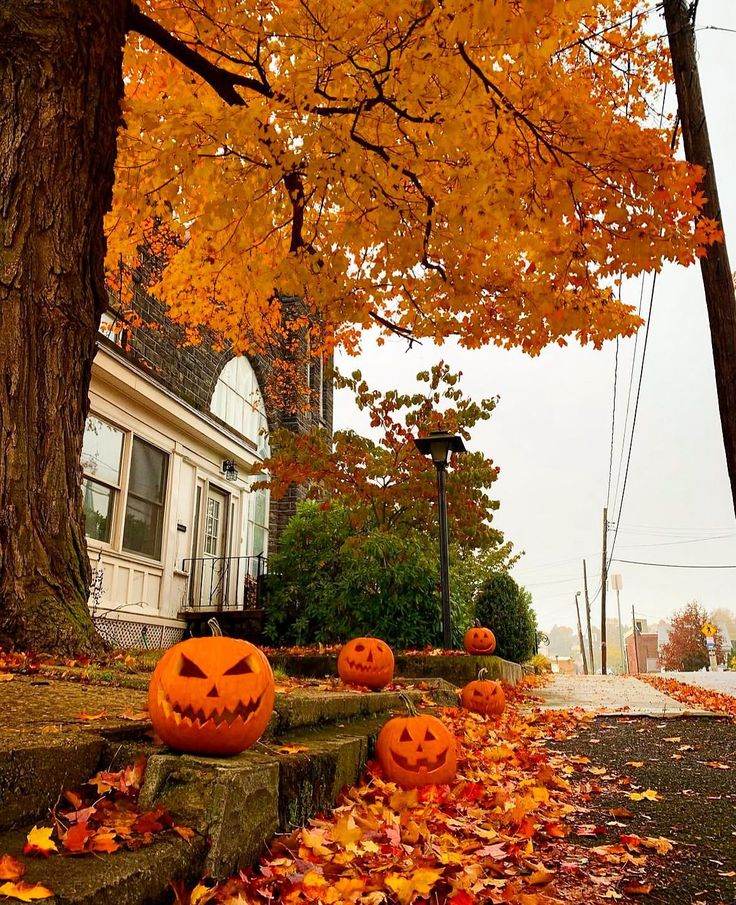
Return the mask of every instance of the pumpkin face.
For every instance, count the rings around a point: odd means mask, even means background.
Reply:
[[[176,750],[194,753],[223,755],[239,753],[254,744],[264,732],[273,710],[275,696],[273,675],[266,657],[258,648],[246,641],[225,637],[209,637],[181,642],[167,651],[157,665],[150,682],[148,698],[149,711],[154,728],[165,744]]]
[[[395,718],[386,723],[379,734],[376,746],[376,754],[387,779],[405,788],[414,788],[430,784],[445,784],[454,780],[457,766],[456,746],[454,736],[440,720],[430,714]]]
[[[345,683],[366,686],[373,689],[381,689],[392,682],[394,673],[394,656],[389,646],[383,641],[373,638],[357,638],[348,642],[340,651],[337,667],[339,676]]]
[[[462,706],[466,709],[480,714],[492,716],[499,716],[504,712],[506,701],[502,686],[498,682],[487,680],[474,680],[467,684],[461,691]]]
[[[490,629],[483,627],[471,627],[465,632],[464,639],[464,646],[467,653],[475,655],[491,655],[495,651],[496,645],[496,640],[494,634]]]

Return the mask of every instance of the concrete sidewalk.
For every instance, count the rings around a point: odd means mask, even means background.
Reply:
[[[595,675],[591,676],[580,675],[574,676],[554,675],[550,684],[534,691],[542,700],[542,709],[570,709],[578,707],[588,710],[610,714],[658,716],[714,715],[707,711],[694,709],[666,695],[644,682],[632,677]]]

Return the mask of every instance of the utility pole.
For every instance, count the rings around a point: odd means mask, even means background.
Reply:
[[[579,599],[581,592],[577,591],[575,595],[575,603],[577,615],[578,631],[579,645],[582,657],[583,667],[583,671],[585,675],[588,675],[588,668],[585,647],[583,637],[581,621],[579,605]]]
[[[639,660],[638,643],[636,623],[634,607],[632,604],[632,625],[634,646],[635,652],[636,674],[638,675],[640,671]]]
[[[584,589],[587,625],[588,649],[590,664],[590,673],[595,675],[595,669],[593,647],[591,621],[591,612],[587,578],[587,568],[585,558],[583,564]]]
[[[716,220],[722,226],[721,211],[697,64],[692,9],[698,5],[679,0],[664,0],[663,6],[668,36],[686,159],[704,169],[704,175],[700,186],[707,200],[702,210],[702,216]],[[726,242],[708,245],[705,255],[699,258],[709,320],[720,418],[733,503],[736,508],[736,298]]]
[[[606,602],[607,580],[607,506],[603,511],[603,532],[602,555],[601,592],[601,671],[604,676],[607,672],[606,627]]]

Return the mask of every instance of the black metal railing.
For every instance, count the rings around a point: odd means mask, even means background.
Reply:
[[[257,608],[261,605],[264,581],[267,571],[267,561],[264,553],[253,556],[216,557],[207,556],[182,560],[182,569],[189,574],[188,594],[185,609],[196,610],[230,611]]]

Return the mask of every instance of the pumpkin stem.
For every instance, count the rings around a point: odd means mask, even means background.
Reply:
[[[478,674],[478,680],[483,680],[485,675],[487,675],[487,668],[483,667],[479,669]]]
[[[413,701],[404,691],[399,691],[399,695],[406,707],[408,711],[411,716],[417,716],[417,711]]]
[[[482,627],[481,621],[478,619],[476,619],[474,623],[475,627],[480,628]]]
[[[210,629],[212,636],[217,637],[222,637],[223,633],[221,628],[216,618],[213,617],[208,620],[208,626]]]

